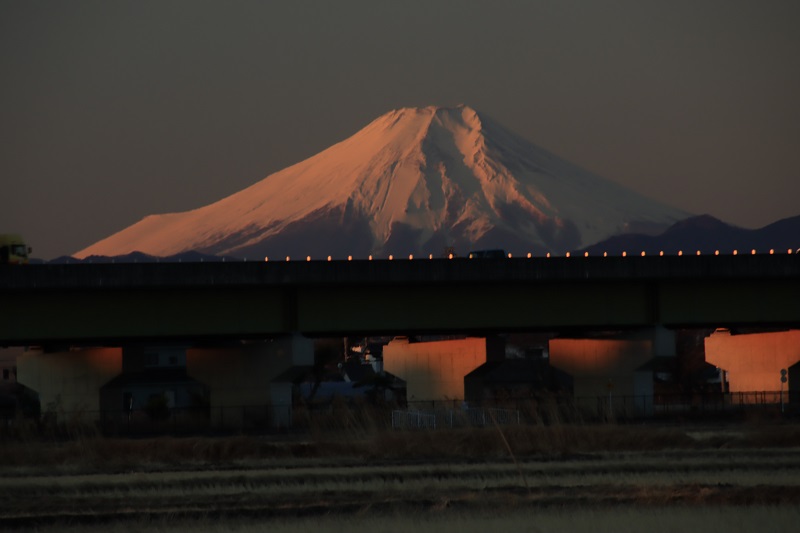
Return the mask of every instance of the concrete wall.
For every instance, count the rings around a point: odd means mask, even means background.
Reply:
[[[792,330],[776,332],[733,335],[727,330],[718,330],[705,339],[705,353],[706,361],[726,371],[730,392],[777,391],[781,390],[780,373],[781,368],[787,370],[800,361],[800,330]],[[784,391],[793,385],[790,372],[789,380],[784,386]],[[796,389],[800,384],[793,384]]]
[[[647,330],[610,338],[554,338],[549,344],[550,364],[572,376],[574,397],[579,400],[579,406],[593,409],[604,408],[616,413],[623,411],[638,415],[651,415],[653,408],[653,374],[646,366],[656,355],[666,356],[675,354],[674,334],[662,328],[652,328]]]
[[[185,357],[188,376],[208,387],[212,427],[224,429],[241,429],[251,419],[262,425],[266,421],[285,427],[291,419],[291,388],[283,384],[271,385],[271,381],[293,366],[314,364],[313,341],[299,336],[286,336],[274,340],[244,343],[217,348],[188,348]],[[123,372],[123,348],[81,348],[64,351],[46,353],[41,350],[29,350],[17,359],[17,380],[38,393],[43,413],[53,406],[59,413],[83,413],[93,416],[100,411],[101,388]],[[141,355],[149,350],[141,347],[127,348],[134,356],[131,365],[139,371]],[[143,394],[147,386],[140,384],[135,387]],[[121,401],[114,402],[113,409],[122,409]],[[146,400],[137,397],[139,407]]]
[[[4,348],[0,347],[0,384],[9,384],[16,383],[17,379],[16,375],[17,359],[25,353],[25,349],[22,347],[10,347]]]
[[[635,395],[639,392],[635,386],[634,374],[637,368],[643,365],[653,358],[653,342],[649,339],[571,339],[558,338],[550,340],[550,364],[555,367],[573,376],[573,388],[575,397],[609,395],[609,388],[612,395]]]
[[[124,415],[130,407],[137,411],[147,408],[148,403],[153,396],[164,396],[167,408],[186,408],[193,407],[193,393],[202,394],[203,390],[202,384],[194,382],[178,383],[152,383],[144,382],[124,385],[119,385],[115,387],[105,387],[100,390],[101,403],[108,416],[115,416]],[[123,401],[127,392],[133,400],[132,404]]]
[[[18,382],[36,391],[39,395],[42,413],[46,413],[50,408],[54,408],[56,412],[96,414],[100,409],[100,387],[122,372],[122,348],[108,348],[84,348],[59,352],[45,352],[39,349],[30,349],[17,359]]]
[[[142,372],[150,368],[156,367],[160,368],[169,367],[186,367],[186,346],[182,345],[162,345],[140,344],[126,345],[123,349],[123,372]]]
[[[282,426],[291,418],[291,389],[279,384],[272,386],[271,381],[294,366],[313,365],[314,361],[313,341],[298,335],[271,340],[254,342],[219,348],[191,348],[187,350],[187,374],[209,387],[211,419],[213,427],[233,429],[244,428],[250,423],[261,424],[268,418]],[[259,407],[265,408],[271,406],[269,413]]]
[[[417,401],[463,400],[465,396],[464,387],[464,377],[473,370],[487,361],[487,353],[493,354],[492,341],[484,338],[472,338],[414,343],[405,338],[396,338],[383,348],[384,369],[406,381],[407,385],[406,396],[409,403]]]

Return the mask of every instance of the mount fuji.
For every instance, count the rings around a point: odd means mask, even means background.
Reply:
[[[402,108],[381,116],[353,135],[308,159],[270,175],[251,186],[214,203],[187,212],[152,215],[76,253],[75,257],[124,255],[136,251],[156,256],[169,256],[187,251],[256,259],[287,256],[320,258],[377,255],[440,254],[448,246],[462,254],[471,249],[501,248],[517,253],[563,252],[582,248],[621,233],[658,233],[690,214],[647,198],[570,163],[538,147],[468,106]]]

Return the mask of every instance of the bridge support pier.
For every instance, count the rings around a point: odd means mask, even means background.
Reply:
[[[67,347],[54,349],[37,347],[27,349],[17,359],[17,381],[38,393],[42,414],[67,414],[76,420],[82,417],[89,421],[97,418],[101,410],[99,390],[102,386],[122,372],[123,362],[122,349],[118,347],[92,347],[76,349]]]
[[[409,407],[413,408],[415,403],[434,403],[460,401],[465,399],[464,376],[490,360],[504,358],[504,344],[498,337],[483,338],[468,337],[461,339],[420,342],[409,342],[408,338],[396,338],[383,348],[384,369],[406,381],[407,385],[406,393]]]
[[[229,430],[268,428],[272,429],[290,427],[292,419],[292,379],[294,373],[309,369],[314,363],[313,341],[298,334],[282,336],[271,340],[241,342],[234,346],[190,348],[187,352],[187,371],[190,376],[209,387],[211,426],[216,429]]]
[[[783,402],[800,403],[800,330],[795,329],[783,331],[741,334],[732,334],[728,329],[720,329],[707,337],[704,342],[706,361],[726,371],[730,400],[743,403],[780,403],[782,390]],[[786,371],[786,383],[781,383],[782,370]],[[757,393],[762,393],[762,397],[757,397]]]
[[[557,337],[549,342],[550,365],[570,375],[573,380],[573,394],[578,408],[593,413],[600,409],[605,410],[605,415],[612,416],[621,414],[639,416],[653,415],[654,375],[660,365],[661,358],[676,357],[675,333],[661,326],[630,332],[612,332],[577,338]]]

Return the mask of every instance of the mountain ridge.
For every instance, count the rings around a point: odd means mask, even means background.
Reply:
[[[679,252],[688,253],[700,252],[704,254],[719,252],[726,254],[731,253],[735,250],[741,253],[750,253],[753,249],[758,253],[765,253],[774,250],[784,253],[790,250],[794,251],[800,248],[800,215],[779,220],[762,227],[754,229],[743,228],[726,223],[710,215],[705,214],[692,217],[678,222],[659,235],[626,234],[614,236],[580,250],[593,255],[605,253],[618,254],[622,252],[656,254],[663,252],[668,255],[674,255]]]

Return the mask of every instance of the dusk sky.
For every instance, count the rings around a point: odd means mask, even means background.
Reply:
[[[0,5],[0,174],[2,181],[0,233],[21,232],[38,257],[49,259],[81,249],[151,214],[189,210],[214,202],[350,136],[382,113],[404,106],[468,104],[544,148],[609,179],[678,208],[753,229],[800,212],[800,1],[612,1],[492,2],[486,1],[366,2],[46,1],[4,1]]]

